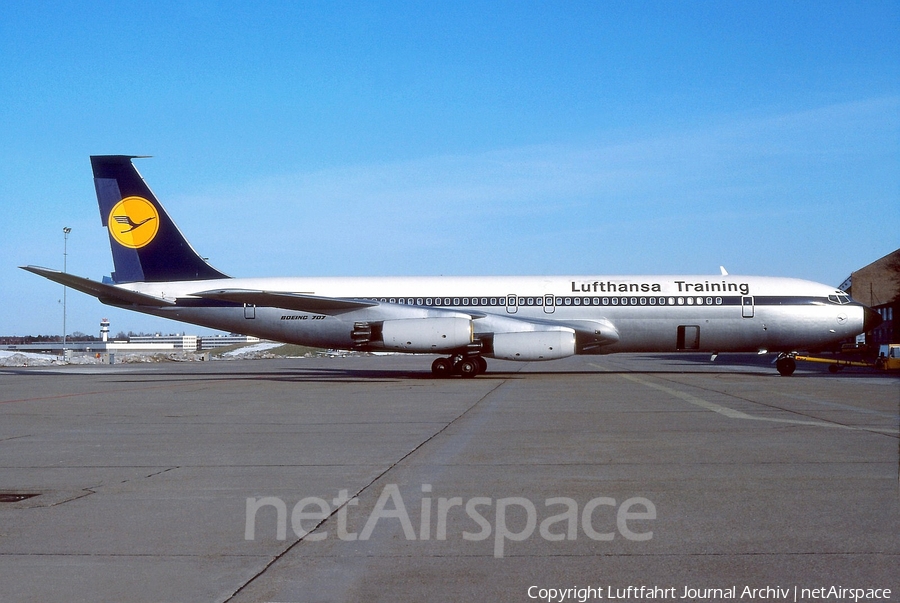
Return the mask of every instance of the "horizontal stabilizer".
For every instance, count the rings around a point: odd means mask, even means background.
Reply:
[[[378,302],[366,300],[334,298],[295,293],[239,289],[225,289],[200,292],[191,294],[197,297],[267,307],[275,307],[290,310],[331,315],[338,314],[379,305]]]
[[[129,290],[54,270],[35,266],[23,266],[22,269],[44,277],[50,280],[97,298],[104,303],[114,305],[131,305],[164,307],[174,305],[174,301],[164,299]]]

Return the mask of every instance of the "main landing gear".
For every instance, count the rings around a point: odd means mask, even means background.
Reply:
[[[775,362],[777,370],[781,376],[791,376],[794,372],[796,368],[796,361],[793,354],[786,354],[782,353],[778,357]]]
[[[485,372],[487,368],[487,362],[482,356],[467,356],[460,354],[449,357],[444,357],[436,359],[432,364],[432,372],[435,377],[449,377],[452,375],[459,375],[463,377],[470,378]]]

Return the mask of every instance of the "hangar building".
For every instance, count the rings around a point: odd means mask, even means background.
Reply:
[[[885,322],[866,335],[866,344],[871,347],[889,343],[898,343],[896,323],[900,314],[900,248],[862,268],[853,272],[842,284],[840,288],[850,294],[853,299],[879,312]]]

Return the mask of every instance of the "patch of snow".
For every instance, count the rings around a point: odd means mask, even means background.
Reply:
[[[250,354],[254,354],[267,351],[279,347],[285,344],[274,342],[262,342],[260,343],[236,349],[222,354],[225,357],[229,357],[240,356]]]
[[[54,355],[32,353],[9,350],[0,350],[0,366],[9,367],[38,366],[45,366],[61,362],[58,356]]]

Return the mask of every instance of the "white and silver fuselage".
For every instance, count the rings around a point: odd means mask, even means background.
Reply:
[[[400,319],[458,315],[470,317],[475,337],[499,333],[527,332],[557,326],[574,328],[578,335],[577,353],[706,351],[718,352],[793,351],[823,347],[854,336],[864,330],[870,310],[848,298],[843,292],[819,283],[789,278],[726,275],[722,276],[614,276],[249,278],[121,284],[116,286],[176,302],[170,307],[135,307],[131,309],[181,321],[292,343],[331,348],[361,347],[351,335],[355,324]],[[378,304],[339,313],[308,312],[211,300],[195,296],[199,292],[226,288],[283,292],[350,300],[370,300]],[[377,341],[365,347],[378,350]]]

